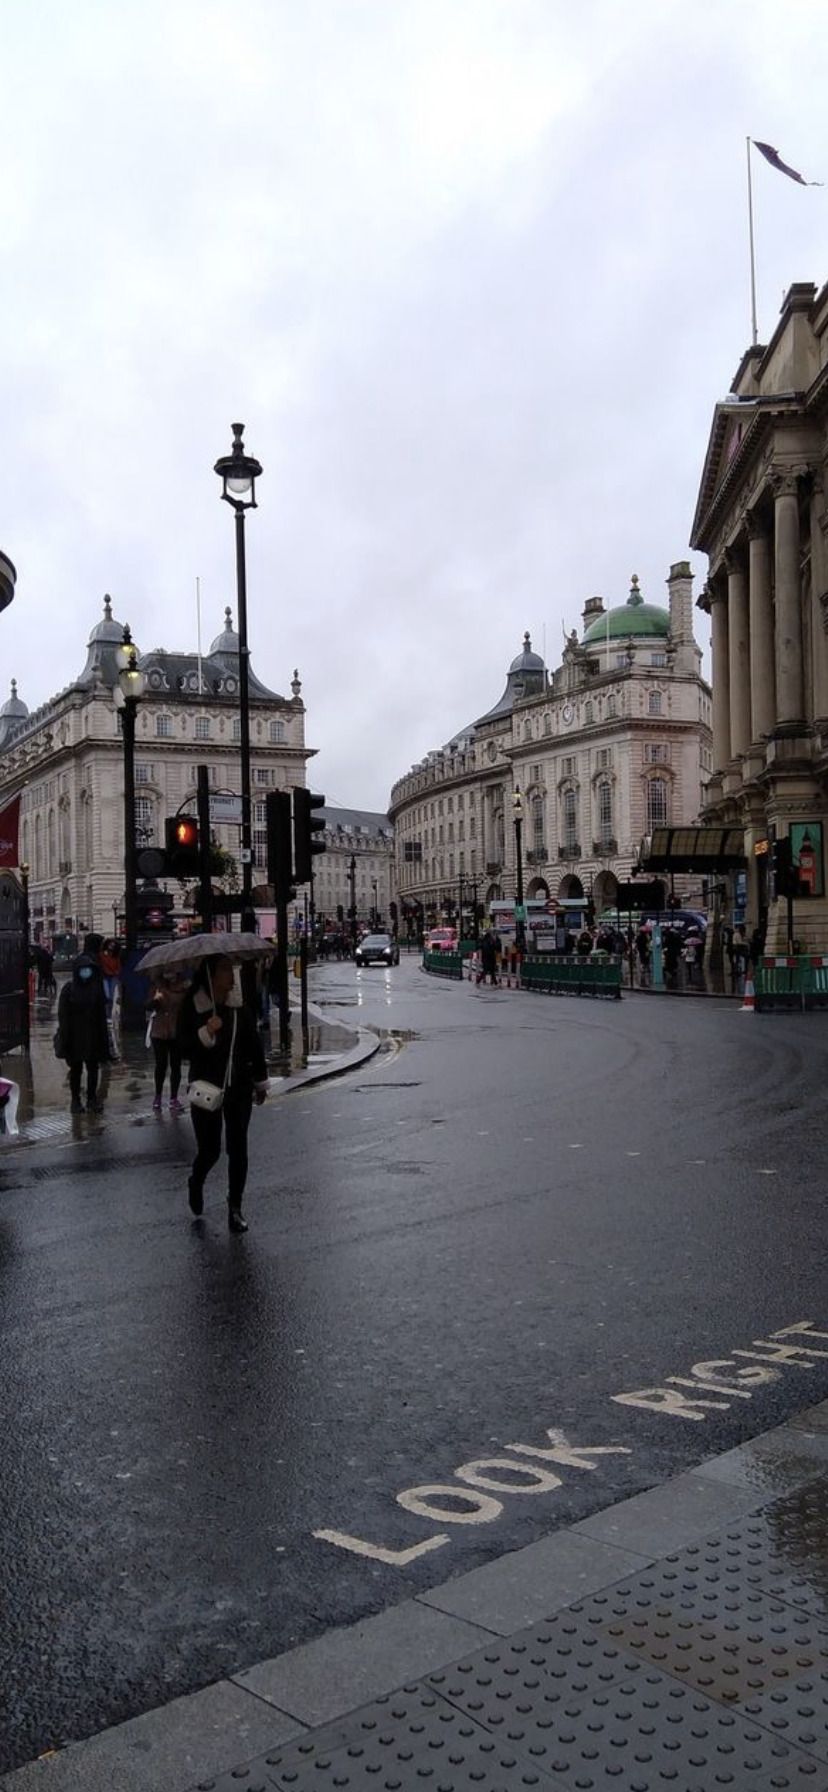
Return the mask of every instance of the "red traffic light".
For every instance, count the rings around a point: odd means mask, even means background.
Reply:
[[[182,817],[175,822],[175,845],[182,847],[198,847],[198,822],[192,818]]]

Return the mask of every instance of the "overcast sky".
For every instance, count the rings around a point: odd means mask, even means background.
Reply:
[[[207,642],[235,594],[232,518],[211,468],[239,418],[265,472],[248,529],[250,643],[256,673],[282,692],[298,665],[308,710],[309,780],[339,804],[384,809],[393,779],[497,699],[525,627],[553,665],[589,594],[623,602],[634,570],[648,599],[663,603],[669,563],[685,556],[711,414],[750,339],[744,136],[766,139],[809,178],[828,180],[824,0],[319,0],[71,0],[0,0],[3,112],[0,244],[2,407],[0,546],[18,566],[18,596],[0,623],[0,671],[34,707],[79,673],[105,590],[140,644],[195,650],[195,579],[200,576]],[[760,341],[768,339],[792,280],[825,280],[828,192],[799,187],[755,158]]]

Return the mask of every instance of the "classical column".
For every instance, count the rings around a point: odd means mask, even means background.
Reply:
[[[803,654],[800,579],[800,537],[798,483],[796,475],[780,475],[774,480],[775,512],[776,680],[776,719],[778,723],[802,722],[804,715]]]
[[[770,534],[768,524],[754,512],[748,513],[749,546],[749,600],[752,737],[756,742],[772,730],[776,718],[775,653]]]
[[[722,589],[710,584],[710,604],[712,627],[712,728],[713,736],[712,751],[714,771],[722,771],[731,758],[730,733],[728,623],[726,598]]]
[[[728,550],[725,559],[728,581],[728,651],[729,673],[730,737],[731,756],[744,755],[751,742],[751,704],[749,640],[748,590],[743,554],[738,550]]]

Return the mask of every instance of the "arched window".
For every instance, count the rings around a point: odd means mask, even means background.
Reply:
[[[577,794],[574,789],[570,788],[564,792],[563,801],[563,821],[564,843],[567,850],[572,851],[578,843],[577,838],[578,831]]]
[[[47,876],[52,879],[55,875],[55,818],[54,809],[50,807],[47,817]]]
[[[603,846],[613,838],[613,815],[612,786],[610,780],[602,780],[598,787],[599,833],[599,838]]]
[[[505,858],[505,824],[503,810],[496,812],[495,821],[496,859],[502,864]]]
[[[530,720],[527,720],[524,725],[524,741],[528,742],[532,740],[533,734],[532,725]]]
[[[543,722],[543,732],[545,736],[549,736],[552,731],[552,722],[551,715],[547,713],[544,717]]]
[[[649,692],[648,705],[648,713],[652,716],[660,716],[662,713],[662,700],[661,691],[653,691]]]
[[[657,777],[649,780],[647,790],[647,818],[649,831],[657,827],[666,825],[668,817],[667,785],[665,779]]]
[[[532,843],[535,852],[537,853],[543,850],[545,843],[544,811],[544,804],[543,797],[539,794],[535,794],[531,800]]]
[[[41,817],[39,813],[35,815],[34,832],[33,870],[35,879],[40,879],[44,876],[42,853],[42,830]]]
[[[594,718],[594,707],[592,701],[588,700],[585,705],[584,714],[584,725],[592,725]]]
[[[607,699],[607,704],[606,713],[608,718],[612,718],[616,716],[616,698],[614,694],[610,694]]]

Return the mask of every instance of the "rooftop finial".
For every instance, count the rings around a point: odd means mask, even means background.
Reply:
[[[107,592],[104,597],[104,617],[107,622],[112,621],[112,601],[110,596]]]
[[[639,581],[637,573],[633,573],[631,581],[631,587],[628,600],[628,604],[636,606],[643,603],[643,598],[639,586]]]
[[[17,682],[15,678],[11,678],[11,695],[14,700],[17,696]]]
[[[531,641],[530,632],[526,629],[523,639],[523,643],[524,651],[528,652],[531,651]]]
[[[225,626],[226,631],[232,632],[232,614],[231,609],[228,605],[224,610]]]
[[[302,687],[299,677],[298,671],[295,667],[291,687],[293,697],[297,699],[300,695]]]

